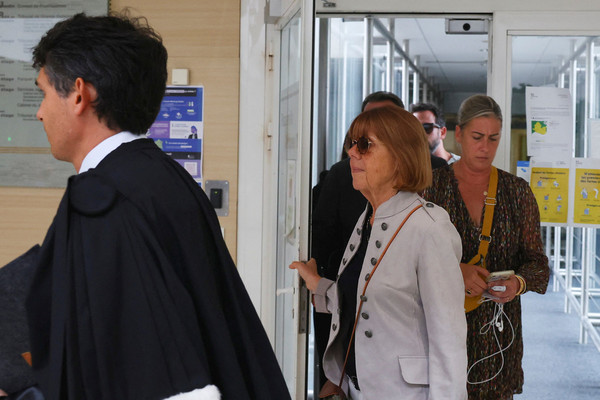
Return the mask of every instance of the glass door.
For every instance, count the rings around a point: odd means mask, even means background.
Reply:
[[[563,88],[570,89],[574,121],[572,130],[573,140],[572,157],[597,157],[590,145],[591,136],[590,121],[600,118],[598,107],[598,64],[600,33],[594,22],[598,15],[574,13],[552,13],[520,14],[502,13],[495,16],[494,46],[496,71],[506,71],[494,76],[493,94],[505,110],[506,118],[504,129],[504,168],[515,173],[517,161],[528,161],[527,150],[526,98],[525,94],[527,86]],[[597,249],[598,229],[547,224],[543,229],[554,280],[553,290],[565,290],[565,312],[574,309],[580,317],[581,325],[579,341],[584,344],[590,337],[600,351],[600,284],[599,267],[600,259]],[[532,18],[539,22],[531,29]]]
[[[296,201],[298,158],[299,85],[300,79],[300,58],[298,41],[300,37],[300,15],[296,14],[281,32],[280,96],[279,103],[279,141],[278,196],[277,261],[276,338],[275,349],[290,391],[295,390],[296,368],[298,317],[299,311],[296,306],[298,290],[298,282],[295,272],[285,267],[298,258],[298,233],[296,227]]]
[[[275,338],[275,351],[293,399],[304,399],[306,395],[306,344],[308,320],[308,292],[296,272],[288,268],[289,264],[296,260],[308,258],[308,220],[310,161],[310,106],[310,86],[303,83],[311,81],[311,54],[312,17],[307,20],[302,16],[307,15],[307,6],[298,2],[291,5],[273,33],[277,40],[279,49],[275,68],[278,72],[277,107],[277,133],[273,138],[273,150],[277,149],[277,192],[276,265]]]

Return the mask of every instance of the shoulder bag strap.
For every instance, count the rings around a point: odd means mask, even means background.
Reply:
[[[481,233],[479,237],[479,246],[478,253],[467,263],[473,265],[479,265],[486,269],[485,260],[492,237],[491,236],[491,231],[495,206],[497,203],[496,199],[498,176],[497,168],[492,166],[491,169],[488,187],[487,195],[485,199],[485,210]],[[475,297],[469,297],[465,296],[465,311],[468,312],[473,310],[481,304],[481,296]]]

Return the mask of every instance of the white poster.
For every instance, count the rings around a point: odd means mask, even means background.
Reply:
[[[549,87],[526,87],[527,146],[528,155],[534,157],[542,157],[546,159],[568,159],[572,158],[573,140],[573,106],[570,92],[568,89]]]

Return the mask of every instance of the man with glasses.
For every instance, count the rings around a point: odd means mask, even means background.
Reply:
[[[427,135],[431,153],[436,156],[443,158],[448,164],[452,164],[460,159],[460,156],[447,151],[444,147],[443,140],[445,139],[447,132],[444,119],[442,114],[438,107],[430,103],[417,103],[411,105],[410,110],[413,114],[422,124]]]

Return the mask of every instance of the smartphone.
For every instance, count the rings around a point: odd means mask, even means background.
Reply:
[[[491,282],[501,280],[505,280],[509,279],[513,274],[514,276],[514,271],[512,270],[504,270],[506,271],[501,271],[491,272],[487,278],[486,277],[486,282]]]

